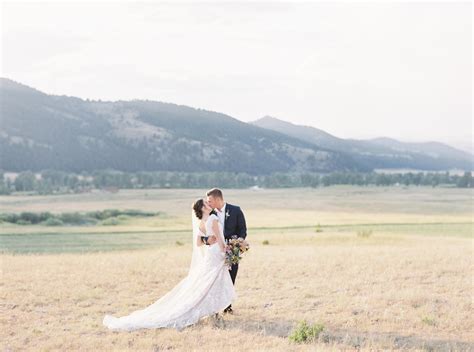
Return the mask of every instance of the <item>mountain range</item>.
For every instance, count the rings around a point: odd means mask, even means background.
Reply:
[[[257,126],[279,132],[299,139],[315,145],[337,151],[349,153],[358,164],[369,165],[373,168],[408,168],[426,170],[450,169],[457,168],[471,170],[474,158],[468,153],[439,142],[407,143],[384,137],[367,140],[345,139],[339,138],[319,129],[313,127],[297,125],[268,116],[266,116],[251,123]]]
[[[0,170],[17,172],[27,170],[36,171],[54,169],[73,172],[113,169],[132,172],[141,171],[174,171],[193,172],[212,171],[243,172],[255,175],[279,172],[299,172],[370,171],[376,168],[410,168],[430,170],[442,170],[456,168],[471,170],[473,159],[471,155],[440,143],[404,143],[385,138],[363,141],[338,138],[316,128],[295,125],[268,116],[252,123],[245,123],[225,114],[173,104],[147,100],[115,101],[87,100],[68,96],[50,95],[6,78],[0,78],[0,101],[1,109],[0,132]]]

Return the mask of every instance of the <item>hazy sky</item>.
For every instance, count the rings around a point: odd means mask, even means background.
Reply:
[[[295,123],[318,127],[338,136],[356,138],[386,136],[407,140],[439,140],[467,148],[472,136],[472,8],[471,2],[457,3],[295,3],[270,2],[212,3],[130,3],[122,2],[90,3],[32,3],[2,2],[2,75],[51,94],[62,94],[94,99],[111,100],[139,98],[170,102],[222,112],[244,121],[251,121],[268,114]]]

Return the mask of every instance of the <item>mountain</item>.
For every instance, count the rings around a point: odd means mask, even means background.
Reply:
[[[348,153],[359,165],[364,165],[370,168],[406,168],[428,170],[445,170],[457,168],[468,170],[473,170],[474,157],[468,153],[438,142],[414,143],[407,143],[388,138],[379,138],[368,140],[342,139],[332,135],[322,130],[313,127],[297,125],[268,116],[266,116],[251,123],[252,124],[269,130],[276,131],[312,144],[319,147]]]
[[[342,139],[316,128],[291,124],[268,116],[249,124],[240,121],[225,114],[173,104],[146,100],[118,101],[95,101],[66,96],[51,95],[5,78],[0,78],[0,170],[14,171],[54,169],[75,172],[111,169],[134,172],[139,171],[171,171],[196,172],[211,171],[244,172],[255,175],[283,172],[370,171],[376,168],[406,168],[430,170],[443,170],[455,168],[472,170],[473,156],[438,142],[420,143],[405,143],[386,138],[367,140]]]
[[[355,161],[347,153],[319,146],[287,135],[242,122],[225,114],[173,104],[144,100],[120,101],[93,101],[67,96],[49,95],[32,88],[2,77],[0,83],[1,114],[0,135],[0,170],[15,171],[53,169],[76,172],[111,168],[124,171],[212,171],[245,172],[253,175],[294,171],[322,172],[350,170],[369,171],[370,167]]]
[[[389,149],[396,150],[404,152],[415,152],[432,156],[432,157],[439,158],[468,159],[473,156],[466,152],[452,147],[443,143],[437,142],[427,142],[419,143],[401,142],[390,138],[384,137],[368,140],[368,142],[389,148]]]
[[[266,116],[262,118],[250,123],[256,126],[279,132],[313,144],[324,145],[331,149],[338,149],[345,141],[322,130],[313,127],[297,125],[269,116]]]

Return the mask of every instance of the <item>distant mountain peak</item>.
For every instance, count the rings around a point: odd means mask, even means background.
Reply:
[[[258,126],[259,124],[270,123],[274,123],[291,124],[291,123],[277,118],[269,115],[266,115],[254,121],[251,121],[250,123]]]
[[[255,120],[255,122],[260,121],[279,121],[287,123],[289,123],[289,122],[281,120],[275,117],[268,115],[266,115],[264,116],[259,119]]]
[[[314,127],[302,125],[298,125],[291,122],[268,115],[263,116],[263,117],[249,123],[259,126],[258,125],[269,123],[283,125],[287,126],[302,127],[306,127],[321,131],[321,130],[318,129]]]
[[[255,121],[251,122],[251,124],[285,134],[325,148],[333,149],[334,145],[340,141],[340,139],[320,129],[310,126],[298,125],[267,115]]]

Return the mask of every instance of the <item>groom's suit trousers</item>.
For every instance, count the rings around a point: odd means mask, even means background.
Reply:
[[[235,284],[235,280],[237,275],[238,269],[238,264],[233,264],[231,267],[230,274],[233,284]]]

